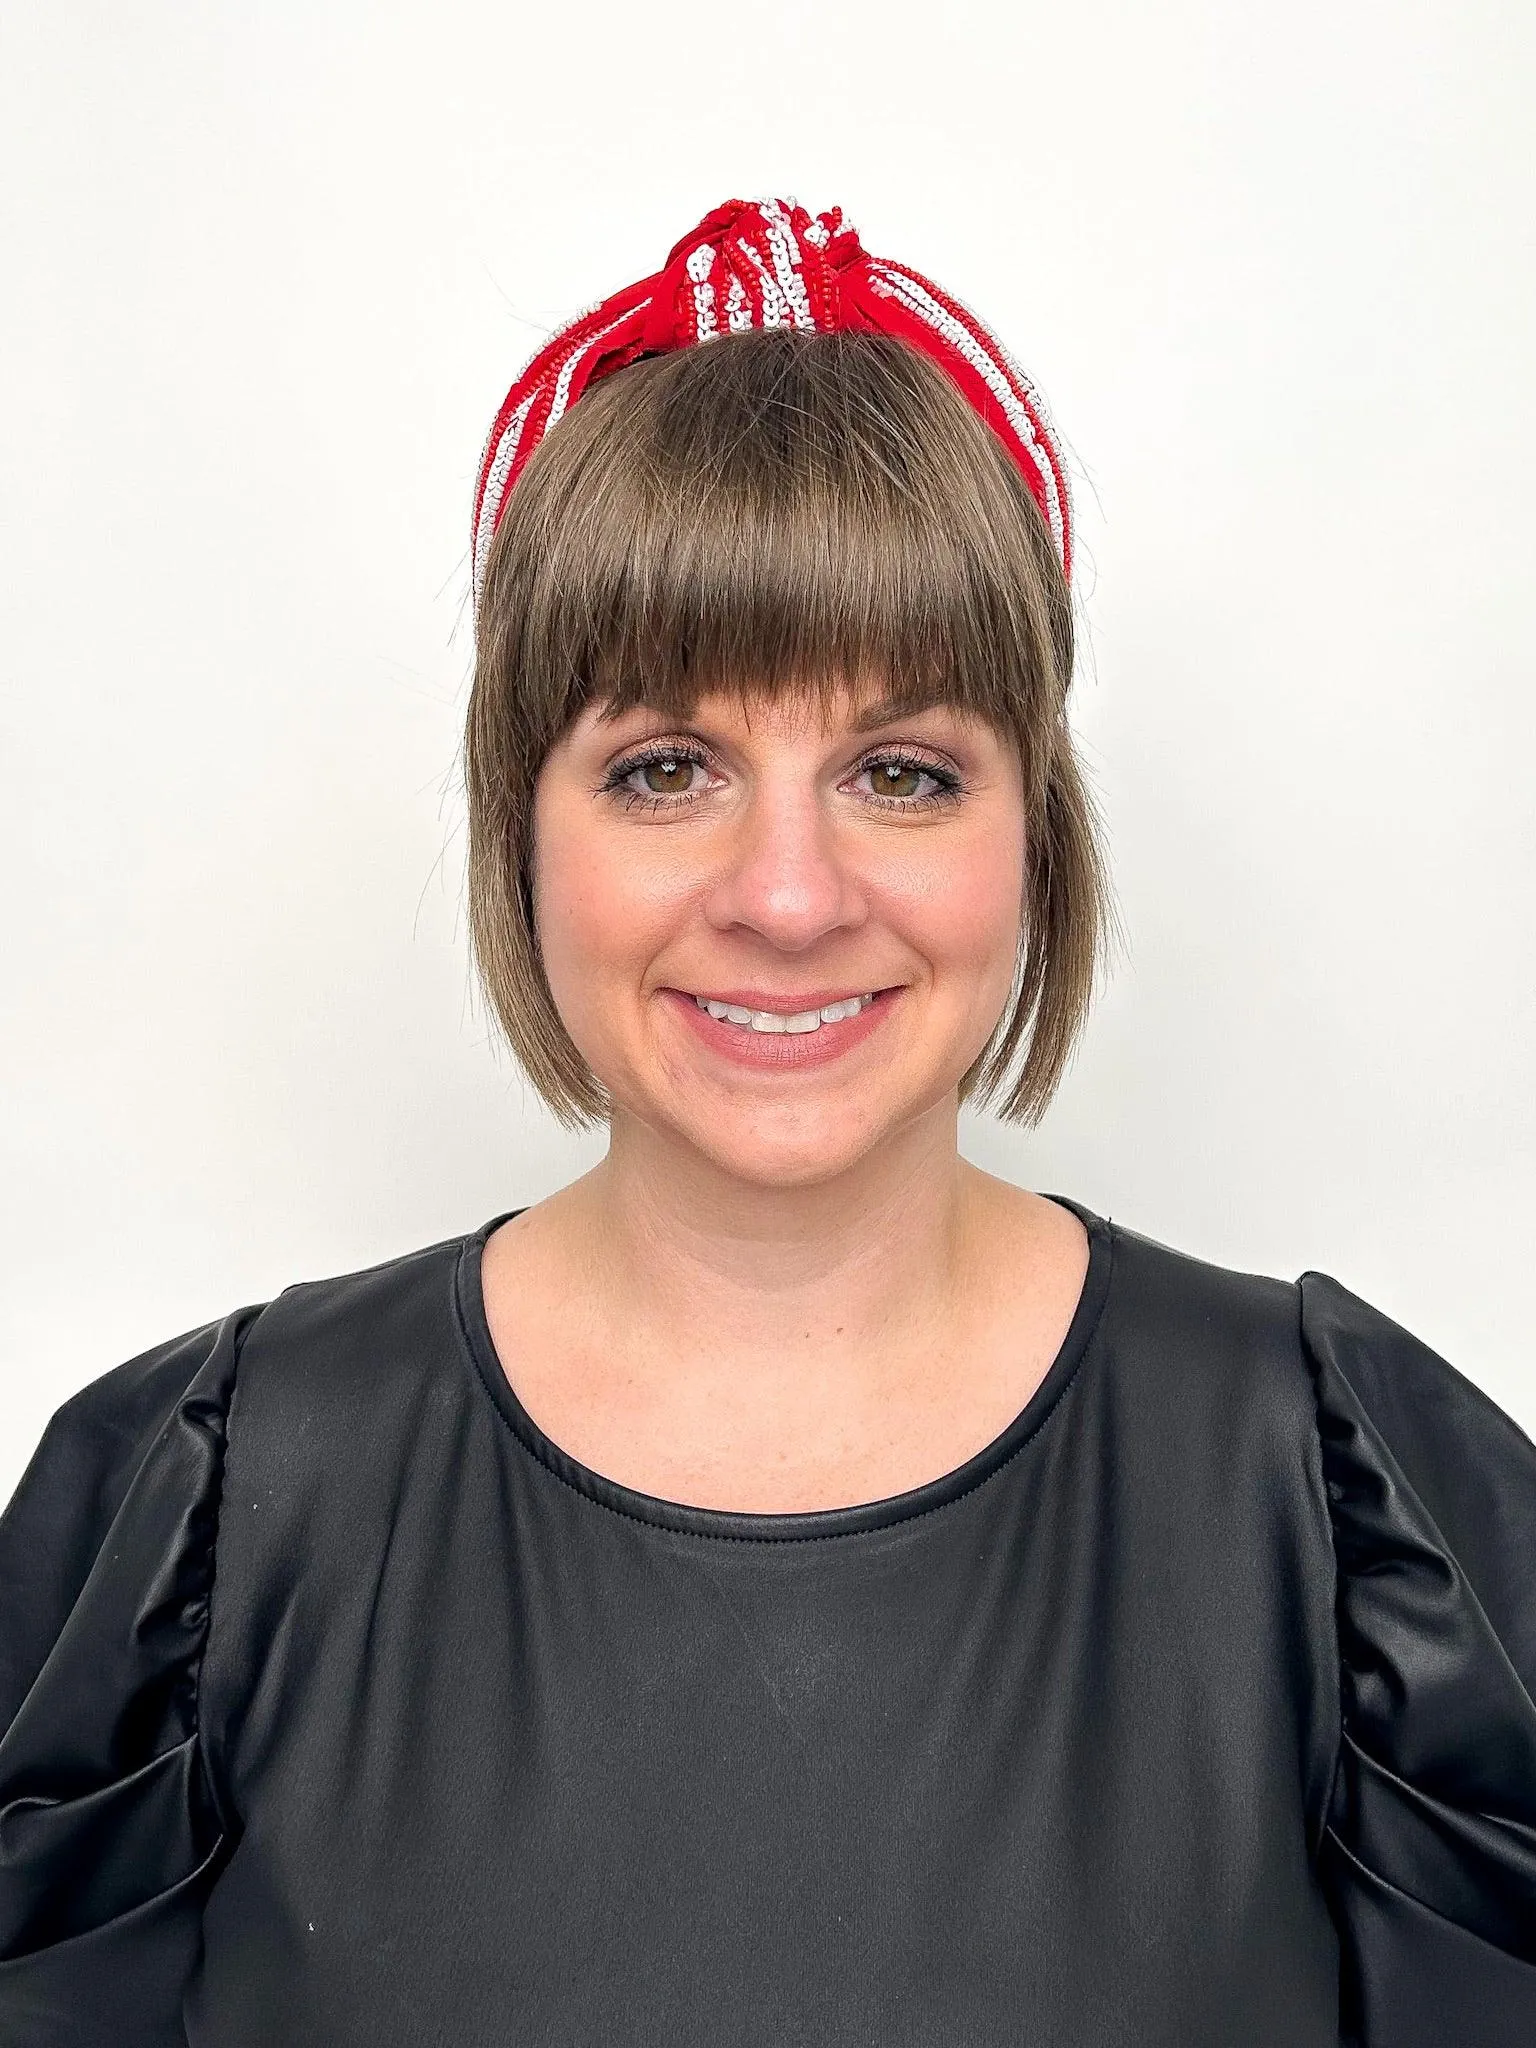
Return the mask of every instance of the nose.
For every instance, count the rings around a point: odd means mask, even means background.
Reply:
[[[705,893],[705,916],[718,931],[752,929],[781,950],[798,953],[830,932],[854,929],[868,916],[864,890],[854,865],[851,846],[809,783],[770,778],[762,782],[717,845],[719,862]]]

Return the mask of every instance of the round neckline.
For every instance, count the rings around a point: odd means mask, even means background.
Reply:
[[[461,1239],[454,1271],[454,1295],[459,1333],[481,1385],[520,1444],[540,1464],[583,1498],[634,1521],[675,1532],[717,1539],[757,1542],[800,1542],[854,1535],[913,1520],[962,1498],[995,1474],[1037,1434],[1077,1372],[1100,1322],[1110,1286],[1114,1247],[1114,1224],[1068,1196],[1045,1195],[1077,1216],[1089,1235],[1088,1267],[1073,1316],[1053,1361],[1020,1412],[993,1440],[958,1466],[914,1488],[868,1502],[808,1511],[759,1512],[719,1509],[675,1501],[624,1485],[574,1458],[540,1428],[521,1402],[501,1361],[490,1332],[483,1290],[483,1251],[491,1233],[524,1209],[501,1211]]]

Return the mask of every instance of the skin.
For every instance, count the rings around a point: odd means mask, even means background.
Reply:
[[[615,1102],[608,1153],[588,1174],[496,1229],[487,1243],[482,1275],[491,1334],[513,1388],[544,1432],[593,1470],[660,1498],[740,1511],[804,1511],[884,1498],[934,1479],[986,1446],[1023,1408],[1061,1346],[1087,1274],[1087,1234],[1068,1210],[975,1168],[958,1153],[958,1082],[993,1033],[1009,995],[1020,926],[1026,821],[1017,761],[1003,739],[948,705],[862,727],[877,693],[842,691],[827,723],[805,702],[705,697],[682,724],[640,707],[607,724],[589,707],[545,762],[535,794],[535,908],[550,988],[566,1029]],[[900,991],[871,1037],[829,1064],[790,1072],[747,1069],[705,1045],[666,990],[710,993],[736,987]],[[610,770],[658,739],[699,755],[699,764],[633,769],[617,794],[601,789]],[[934,802],[940,778],[912,768],[910,758],[959,778],[959,800]]]

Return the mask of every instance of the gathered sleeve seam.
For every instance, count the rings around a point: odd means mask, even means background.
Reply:
[[[1334,1488],[1329,1476],[1329,1453],[1322,1412],[1321,1365],[1308,1341],[1305,1284],[1307,1273],[1295,1280],[1298,1343],[1311,1381],[1317,1481],[1321,1492],[1320,1506],[1327,1531],[1333,1574],[1331,1605],[1333,1620],[1333,1653],[1330,1665],[1332,1713],[1331,1753],[1323,1781],[1319,1810],[1311,1817],[1309,1849],[1314,1860],[1321,1856],[1331,1823],[1344,1747],[1344,1693],[1342,1637],[1340,1611],[1344,1588],[1334,1511]]]
[[[227,1493],[227,1467],[230,1438],[242,1392],[241,1367],[244,1347],[252,1329],[271,1303],[258,1305],[238,1330],[232,1348],[232,1363],[219,1440],[217,1491],[209,1521],[202,1600],[204,1612],[191,1686],[193,1731],[199,1768],[223,1835],[231,1840],[240,1833],[241,1822],[209,1746],[203,1696],[214,1615],[218,1551]]]

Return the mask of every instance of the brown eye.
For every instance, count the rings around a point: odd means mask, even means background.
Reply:
[[[960,777],[948,768],[924,762],[900,751],[865,760],[858,774],[871,777],[867,801],[895,815],[913,815],[950,807],[961,801],[964,793]]]
[[[874,794],[894,798],[911,797],[917,793],[917,786],[924,771],[913,765],[899,762],[880,762],[872,765],[870,769]]]
[[[658,744],[652,750],[617,763],[602,782],[602,791],[621,801],[626,810],[641,807],[657,812],[667,809],[680,811],[707,793],[707,782],[699,788],[692,785],[691,776],[694,768],[708,768],[704,757],[691,751]]]
[[[648,789],[656,794],[677,794],[687,790],[694,761],[679,757],[658,757],[641,764],[640,769]]]

